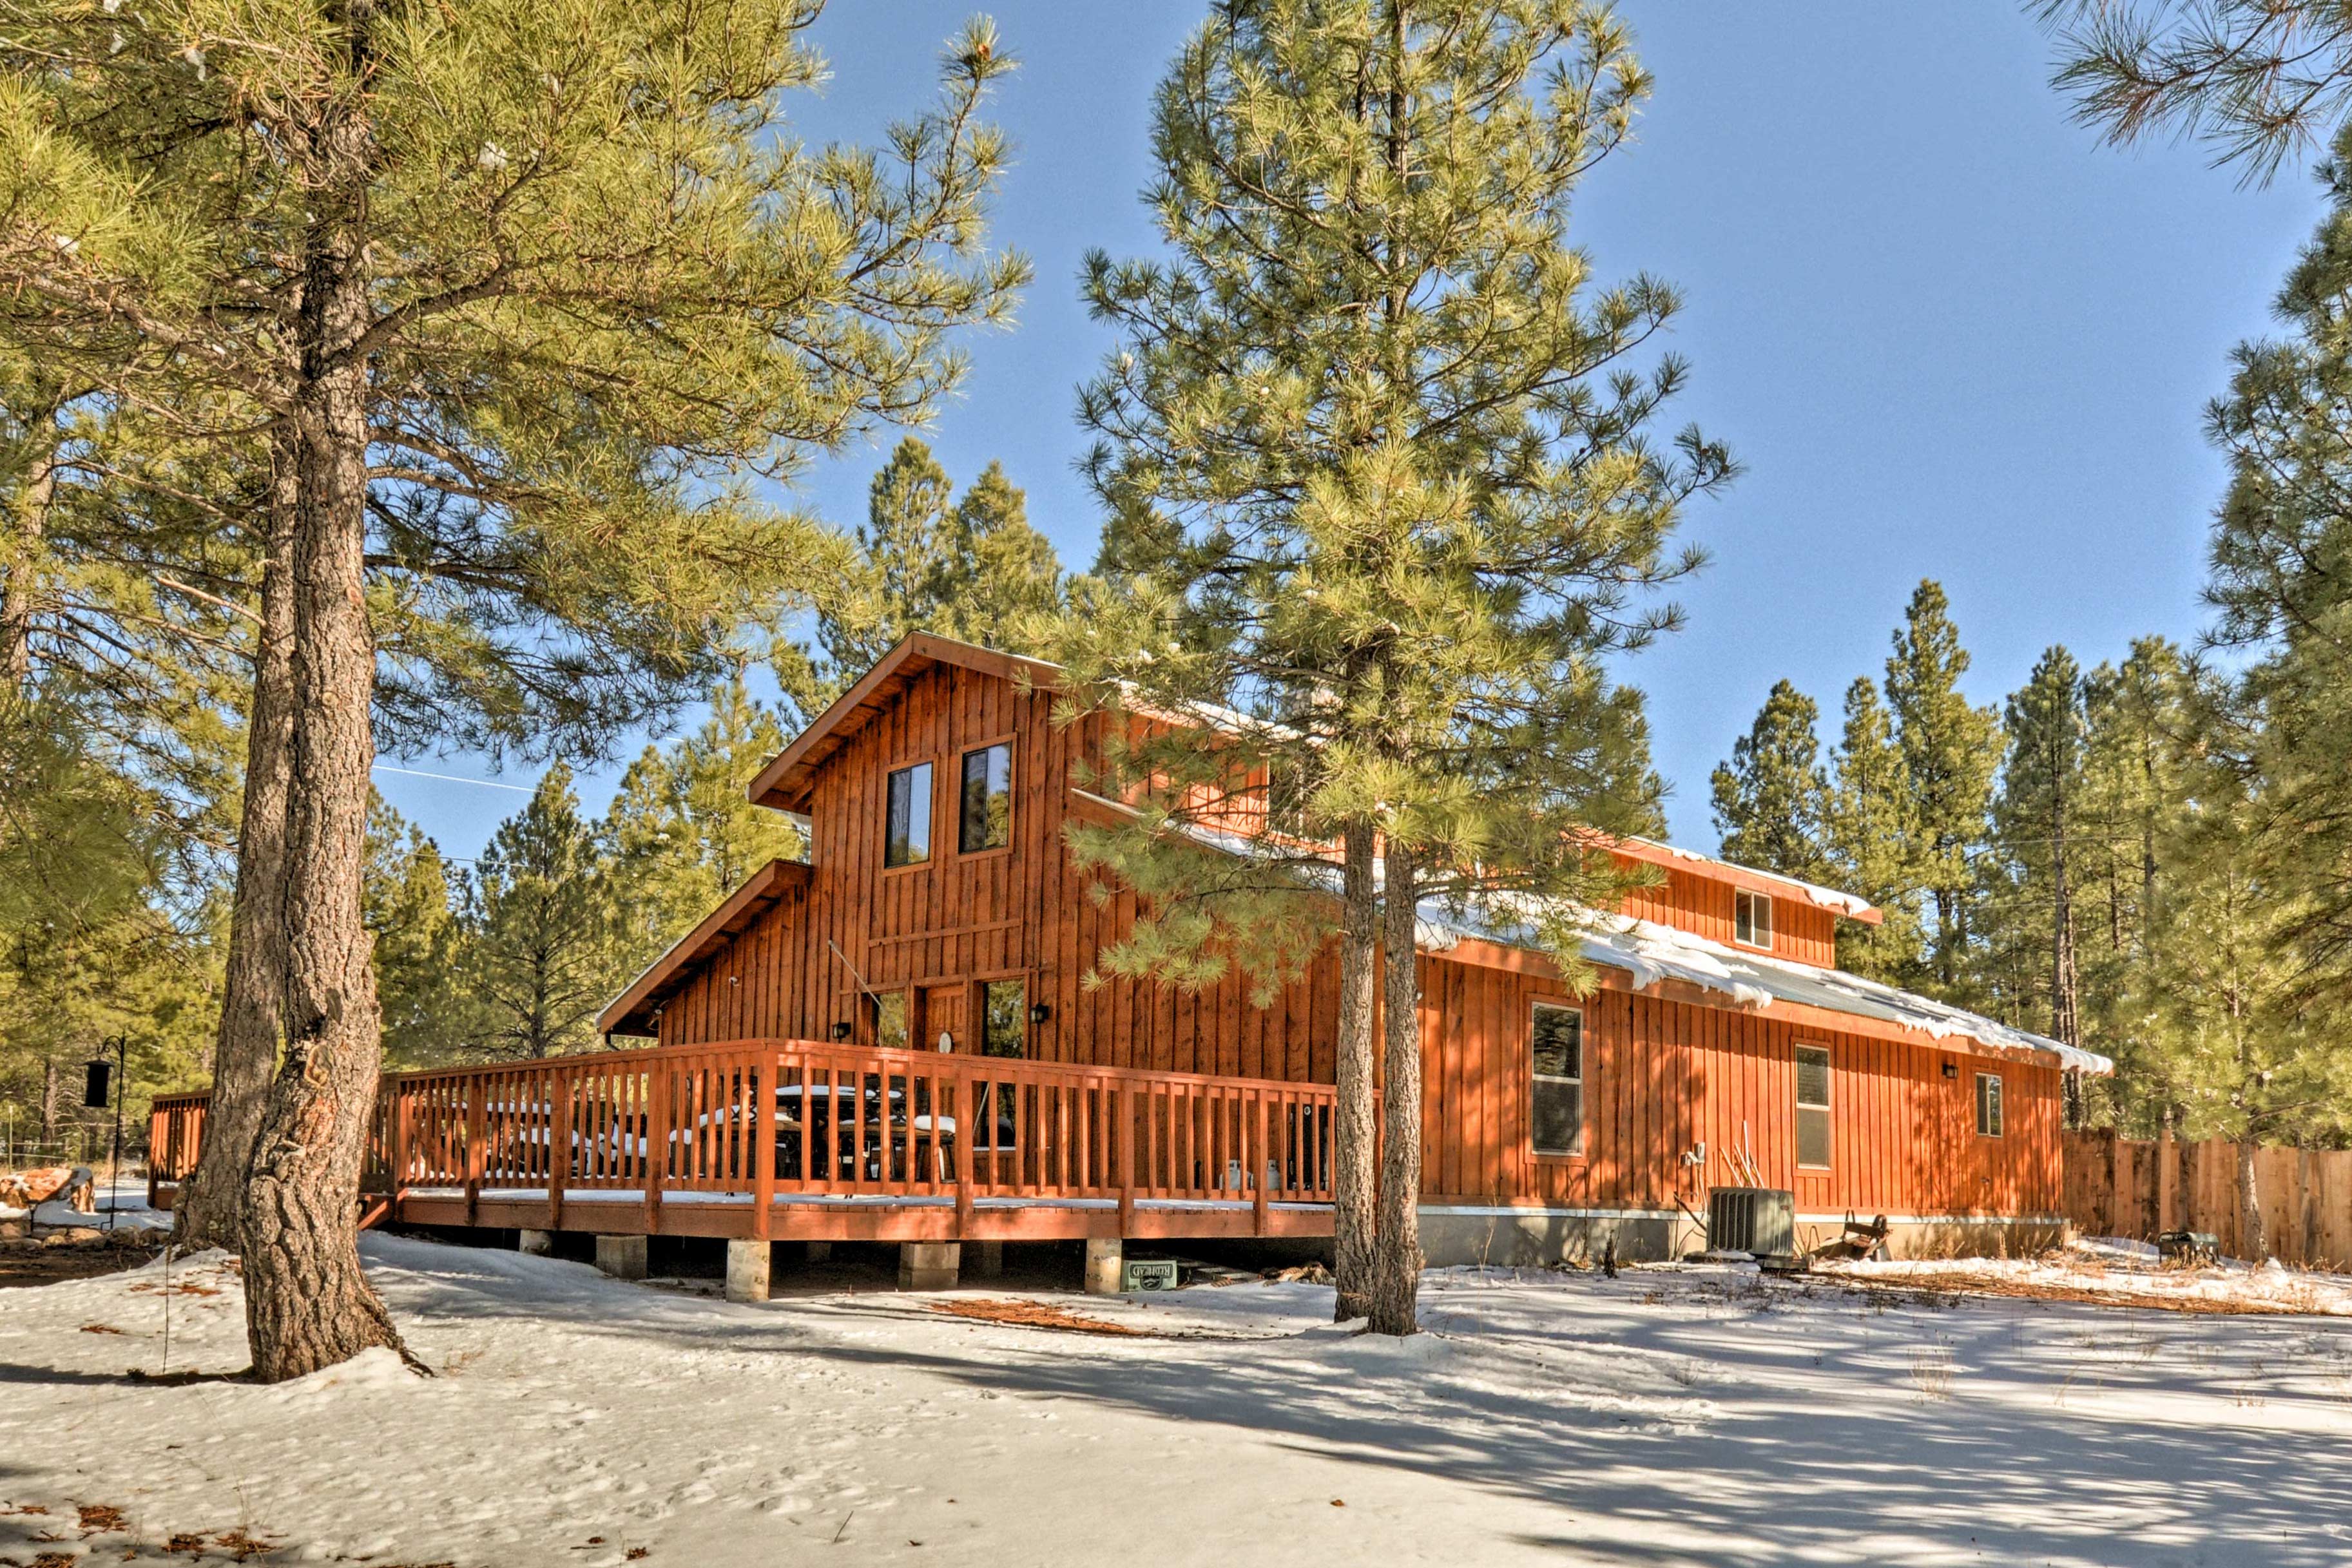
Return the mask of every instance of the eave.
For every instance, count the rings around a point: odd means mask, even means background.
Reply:
[[[782,899],[789,890],[807,884],[811,868],[805,863],[777,859],[754,873],[717,908],[638,976],[598,1017],[597,1027],[603,1034],[658,1035],[656,1015],[672,993],[684,985],[697,967],[720,950]]]

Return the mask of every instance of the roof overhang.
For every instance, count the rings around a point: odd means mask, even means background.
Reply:
[[[755,803],[782,810],[804,810],[821,765],[888,707],[918,676],[941,665],[952,665],[1047,688],[1057,685],[1061,669],[1050,663],[1005,653],[928,632],[917,632],[898,643],[792,741],[749,785],[749,798]]]
[[[695,967],[721,949],[773,906],[793,887],[805,885],[812,869],[805,863],[777,859],[754,873],[716,909],[646,968],[599,1015],[597,1027],[604,1034],[657,1035],[656,1015],[664,1002],[687,981]]]

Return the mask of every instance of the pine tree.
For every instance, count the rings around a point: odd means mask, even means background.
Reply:
[[[791,817],[750,802],[746,786],[786,743],[778,716],[751,697],[740,676],[713,689],[708,719],[696,731],[667,747],[650,747],[629,767],[603,827],[612,852],[611,873],[619,911],[624,969],[631,974],[651,962],[756,871],[774,859],[801,859],[806,851],[803,829]]]
[[[811,587],[827,552],[808,530],[746,502],[737,464],[783,474],[872,419],[920,416],[961,370],[946,332],[1003,313],[1024,266],[976,250],[1003,142],[974,117],[988,83],[1010,66],[981,24],[948,53],[940,109],[893,131],[887,157],[845,148],[807,154],[781,122],[782,101],[822,74],[798,37],[815,13],[800,0],[738,6],[385,7],[372,0],[217,6],[170,1],[128,8],[6,5],[0,83],[0,345],[123,402],[176,410],[256,464],[253,431],[271,432],[268,469],[283,480],[291,675],[282,886],[254,903],[281,912],[282,991],[260,1015],[289,1020],[257,1147],[243,1258],[257,1375],[295,1377],[399,1337],[359,1269],[353,1204],[381,1032],[364,936],[362,849],[374,721],[390,715],[434,727],[520,688],[550,702],[707,679],[710,648],[770,614],[780,589]],[[410,598],[369,591],[371,557],[407,563]]]
[[[1957,685],[1970,663],[1949,615],[1948,601],[1939,583],[1924,580],[1912,597],[1885,668],[1885,693],[1915,807],[1909,864],[1933,914],[1927,973],[1943,996],[1956,1000],[1962,995],[1969,945],[1969,906],[1975,883],[1970,857],[1985,839],[1992,779],[2000,755],[1998,714],[1970,706]]]
[[[379,797],[371,804],[365,907],[378,994],[383,1012],[383,1048],[388,1061],[404,1069],[457,1061],[468,1036],[467,995],[457,974],[458,930],[447,868],[435,842]]]
[[[472,871],[460,883],[462,977],[466,993],[479,1016],[470,1047],[480,1057],[535,1059],[595,1048],[594,1018],[625,978],[608,862],[590,824],[581,817],[569,768],[559,764],[546,772],[523,811],[501,823]]]
[[[1675,291],[1647,277],[1603,289],[1569,238],[1570,198],[1586,172],[1623,141],[1648,84],[1615,20],[1579,0],[1268,0],[1216,8],[1163,79],[1155,106],[1153,211],[1168,246],[1165,260],[1086,263],[1086,298],[1121,344],[1081,396],[1080,416],[1099,438],[1086,468],[1111,525],[1117,591],[1084,595],[1061,645],[1078,699],[1118,711],[1105,784],[1139,800],[1136,824],[1076,835],[1079,857],[1137,890],[1147,912],[1104,967],[1192,983],[1300,962],[1333,933],[1328,892],[1336,880],[1340,968],[1335,1168],[1339,1312],[1397,1334],[1415,1324],[1421,1100],[1414,932],[1416,904],[1503,887],[1604,905],[1618,883],[1581,830],[1616,830],[1651,811],[1637,693],[1610,681],[1609,657],[1677,624],[1647,593],[1696,563],[1668,545],[1683,499],[1726,478],[1728,459],[1693,433],[1660,445],[1647,427],[1686,375],[1671,354],[1640,375],[1622,367],[1676,312]],[[1381,1137],[1377,1203],[1370,1161],[1375,962],[1384,949]],[[1249,857],[1203,856],[1187,830],[1204,821],[1250,836]],[[1574,919],[1563,914],[1545,932],[1574,977]],[[1338,844],[1336,870],[1301,840]],[[1204,721],[1155,727],[1144,712]]]
[[[1823,881],[1832,874],[1826,851],[1828,777],[1819,759],[1818,706],[1785,679],[1774,685],[1748,735],[1735,741],[1729,761],[1717,766],[1711,779],[1715,818],[1722,854],[1730,861],[1811,881]]]
[[[2352,105],[2352,14],[2331,0],[2205,0],[2187,5],[2169,0],[2041,0],[2038,8],[2061,45],[2055,84],[2075,99],[2077,120],[2101,129],[2109,141],[2126,145],[2160,134],[2193,136],[2217,147],[2217,162],[2236,164],[2250,182],[2267,183],[2289,153],[2334,136]]]
[[[1825,810],[1826,854],[1833,884],[1869,899],[1884,917],[1876,928],[1842,921],[1836,937],[1840,967],[1895,985],[1916,983],[1924,958],[1916,880],[1909,855],[1917,837],[1915,799],[1892,719],[1873,682],[1864,676],[1850,686],[1844,699],[1842,737],[1831,758],[1832,778]]]
[[[2010,698],[2005,719],[2009,747],[1991,813],[2000,853],[2018,871],[2041,907],[2049,1035],[2071,1045],[2083,1043],[2081,979],[2077,958],[2075,889],[2079,879],[2087,733],[2080,668],[2065,648],[2053,645],[2036,664],[2027,685]]]
[[[923,630],[1009,653],[1034,653],[1048,634],[1066,591],[1055,549],[1026,521],[1024,496],[992,461],[960,497],[927,444],[911,434],[903,438],[869,486],[868,517],[856,534],[856,557],[843,582],[816,615],[815,648],[780,649],[775,663],[780,684],[803,718],[820,710],[906,636]]]

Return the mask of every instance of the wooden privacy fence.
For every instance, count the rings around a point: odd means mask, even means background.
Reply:
[[[463,1197],[469,1218],[483,1200],[545,1199],[551,1228],[599,1228],[581,1206],[642,1203],[645,1230],[658,1231],[665,1204],[748,1204],[755,1236],[771,1235],[778,1206],[845,1200],[950,1204],[964,1217],[980,1204],[1079,1204],[1118,1207],[1124,1224],[1139,1207],[1253,1207],[1260,1234],[1272,1206],[1331,1203],[1332,1086],[1070,1065],[785,1040],[617,1052],[384,1076],[361,1185],[368,1195]],[[152,1117],[151,1185],[175,1185],[194,1167],[206,1096],[159,1096]]]
[[[2163,1230],[2187,1229],[2214,1233],[2224,1255],[2244,1257],[2250,1249],[2238,1197],[2238,1145],[2218,1140],[2195,1143],[2127,1140],[2104,1130],[2064,1133],[2064,1216],[2083,1233],[2152,1240]],[[2283,1262],[2304,1267],[2339,1269],[2352,1267],[2352,1151],[2320,1151],[2265,1146],[2255,1149],[2256,1180],[2269,1251]]]

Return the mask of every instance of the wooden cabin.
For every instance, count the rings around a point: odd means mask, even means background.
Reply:
[[[752,800],[805,821],[808,858],[762,868],[625,989],[599,1022],[643,1047],[625,1053],[390,1078],[373,1169],[394,1210],[415,1222],[926,1244],[1080,1236],[1112,1257],[1124,1239],[1327,1236],[1338,961],[1328,947],[1270,1007],[1254,1006],[1238,978],[1197,992],[1128,978],[1088,984],[1098,954],[1131,926],[1133,895],[1097,899],[1065,846],[1065,823],[1104,804],[1077,785],[1105,719],[1054,724],[1055,667],[924,634],[898,646],[778,755],[751,785]],[[1848,1218],[1888,1219],[1897,1250],[2001,1250],[2045,1244],[2060,1228],[2062,1074],[2107,1071],[2104,1059],[1834,969],[1836,922],[1879,918],[1854,897],[1643,841],[1611,841],[1612,852],[1655,873],[1585,944],[1601,984],[1580,998],[1509,922],[1425,911],[1420,952],[1424,1248],[1433,1264],[1549,1262],[1615,1243],[1621,1258],[1663,1257],[1697,1244],[1713,1188],[1790,1190],[1801,1242],[1833,1236]],[[773,1159],[756,1157],[761,1083],[773,1084]],[[160,1149],[188,1145],[159,1114]]]

